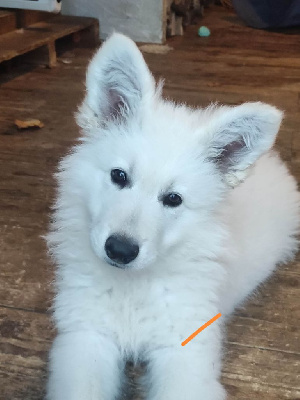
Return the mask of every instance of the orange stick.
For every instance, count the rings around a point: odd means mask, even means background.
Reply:
[[[194,338],[202,331],[214,322],[219,318],[221,317],[221,313],[219,313],[203,325],[192,334],[184,341],[180,344],[183,346],[184,346],[188,343]]]

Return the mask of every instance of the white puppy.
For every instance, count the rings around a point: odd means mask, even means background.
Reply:
[[[61,163],[58,175],[59,187],[52,230],[48,237],[49,246],[57,266],[57,294],[54,304],[54,316],[58,332],[50,356],[50,375],[47,393],[48,400],[113,400],[123,393],[124,363],[128,360],[148,362],[144,381],[148,400],[222,400],[227,396],[219,381],[221,366],[222,324],[228,314],[271,274],[277,264],[290,260],[297,248],[296,234],[299,220],[299,197],[295,181],[279,158],[271,149],[282,119],[282,113],[274,107],[261,103],[248,103],[234,107],[212,107],[196,110],[161,99],[161,84],[157,87],[137,47],[130,39],[115,33],[94,56],[87,73],[87,94],[76,118],[84,133],[81,141]],[[219,312],[223,315],[184,347],[180,343]]]

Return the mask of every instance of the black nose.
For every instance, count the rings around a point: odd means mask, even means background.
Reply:
[[[121,264],[127,264],[136,258],[139,252],[139,246],[132,240],[124,236],[120,235],[111,235],[106,241],[105,246],[105,250],[107,255],[111,260]]]

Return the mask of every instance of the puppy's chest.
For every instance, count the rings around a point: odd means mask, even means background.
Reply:
[[[99,299],[99,320],[107,323],[107,328],[117,331],[120,330],[123,336],[125,330],[134,332],[137,330],[146,329],[148,324],[152,326],[158,322],[167,313],[169,303],[172,302],[169,292],[163,285],[148,285],[140,283],[136,285],[132,284],[125,287],[123,285],[112,287],[108,290],[107,295]]]
[[[199,306],[201,302],[199,297],[189,291],[160,282],[156,283],[139,282],[135,284],[115,286],[108,289],[94,302],[95,308],[94,320],[98,329],[111,336],[124,348],[131,348],[136,349],[141,348],[150,341],[156,344],[160,343],[165,335],[172,333],[175,340],[179,342],[181,333],[186,331],[186,326],[190,324],[190,321],[197,319],[200,310]]]

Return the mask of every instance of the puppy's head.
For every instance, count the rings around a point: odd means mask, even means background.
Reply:
[[[84,137],[81,144],[64,164],[66,170],[62,184],[68,187],[68,196],[76,196],[81,209],[78,214],[85,225],[93,251],[101,262],[124,269],[141,269],[161,260],[170,258],[183,251],[187,257],[197,243],[198,256],[211,254],[217,234],[212,223],[214,213],[227,191],[245,179],[249,167],[265,152],[272,147],[283,115],[275,108],[262,103],[248,103],[235,107],[210,107],[204,110],[192,110],[183,105],[176,105],[161,98],[160,87],[156,88],[154,80],[139,50],[131,40],[118,33],[109,38],[95,55],[88,68],[86,86],[86,96],[77,116],[78,123],[83,129]]]

